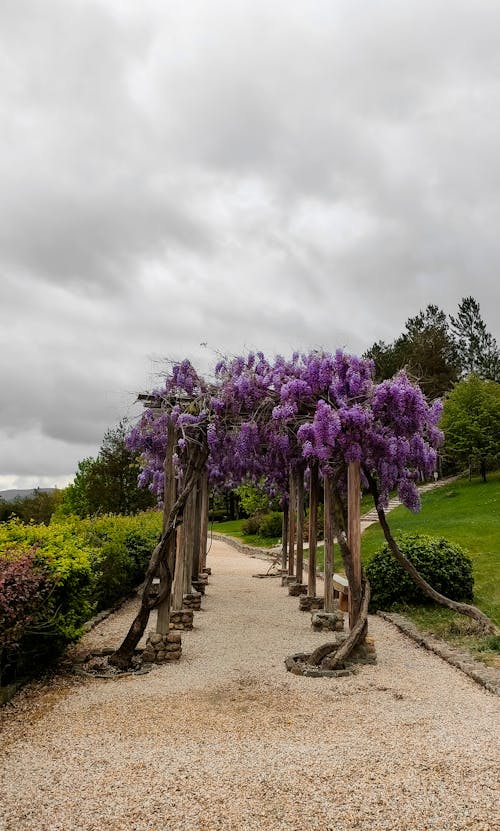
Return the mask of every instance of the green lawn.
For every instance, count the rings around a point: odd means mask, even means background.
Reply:
[[[462,479],[422,495],[422,509],[415,515],[402,506],[388,513],[388,520],[393,534],[415,531],[442,537],[459,544],[472,556],[475,587],[475,604],[500,624],[500,471],[488,476],[488,481],[484,484],[478,477],[472,480]],[[378,524],[368,528],[362,536],[362,558],[365,565],[384,541],[383,534]]]
[[[240,540],[244,543],[258,547],[269,548],[279,544],[281,538],[265,538],[258,535],[252,535],[244,534],[242,527],[245,521],[244,519],[229,521],[212,523],[209,527],[215,532],[229,535]]]
[[[472,558],[474,579],[474,603],[488,615],[495,623],[500,624],[500,471],[488,475],[488,481],[484,484],[478,476],[470,481],[465,478],[422,495],[422,510],[416,515],[401,506],[387,516],[393,535],[414,531],[443,537],[462,546]],[[477,652],[486,660],[491,659],[494,642],[474,634],[475,624],[470,620],[433,604],[426,606],[401,607],[401,611],[408,616],[421,628]],[[362,558],[365,565],[385,540],[378,524],[368,528],[362,536]]]

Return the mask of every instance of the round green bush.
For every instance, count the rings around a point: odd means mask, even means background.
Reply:
[[[260,519],[260,523],[259,532],[262,537],[266,538],[271,538],[280,537],[282,532],[282,514],[279,512],[271,512],[263,515]]]
[[[471,559],[461,547],[443,538],[434,538],[419,534],[409,534],[398,537],[396,541],[401,551],[412,563],[423,578],[437,591],[451,599],[459,601],[468,601],[473,599],[473,580]],[[388,610],[401,603],[417,604],[430,603],[429,599],[403,570],[390,551],[386,543],[373,557],[366,569],[366,574],[370,582],[371,590],[370,612],[380,609]]]
[[[252,516],[245,520],[242,525],[242,530],[245,535],[258,535],[260,531],[260,527],[261,517],[257,515],[256,516]]]

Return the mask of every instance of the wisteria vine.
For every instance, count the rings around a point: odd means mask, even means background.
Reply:
[[[203,424],[209,449],[208,469],[211,486],[231,488],[248,481],[263,483],[269,493],[286,497],[289,472],[300,464],[318,462],[321,472],[335,476],[341,481],[350,462],[359,460],[362,472],[377,481],[380,508],[386,507],[390,492],[396,489],[403,504],[413,511],[419,510],[418,483],[422,477],[428,478],[435,469],[442,436],[438,426],[441,409],[440,402],[428,403],[420,388],[402,372],[390,380],[376,385],[373,380],[373,362],[339,351],[334,354],[316,351],[306,354],[295,353],[289,360],[279,356],[270,363],[261,352],[218,362],[211,382],[202,378],[187,359],[175,365],[161,388],[151,393],[148,406],[128,436],[128,447],[140,452],[142,460],[141,485],[147,486],[161,497],[163,486],[163,465],[168,429],[175,429],[177,434],[176,463],[180,477],[189,443],[199,441]]]

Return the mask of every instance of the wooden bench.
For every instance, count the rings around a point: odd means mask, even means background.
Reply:
[[[334,591],[334,597],[338,598],[339,602],[339,609],[342,611],[348,611],[348,603],[349,585],[346,577],[336,573],[332,576],[332,583]]]

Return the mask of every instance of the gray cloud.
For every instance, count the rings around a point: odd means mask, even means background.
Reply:
[[[497,47],[500,7],[492,0],[474,4],[460,0],[385,0],[371,7],[359,0],[264,2],[125,0],[54,0],[49,5],[30,0],[4,0],[0,13],[0,379],[0,486],[68,480],[81,457],[96,452],[104,431],[133,409],[134,394],[154,382],[163,358],[191,357],[208,368],[214,348],[230,353],[257,347],[271,354],[319,346],[363,351],[375,340],[397,337],[407,318],[432,301],[452,314],[463,295],[476,296],[489,329],[500,340],[499,265],[500,178],[499,139],[500,54]]]

